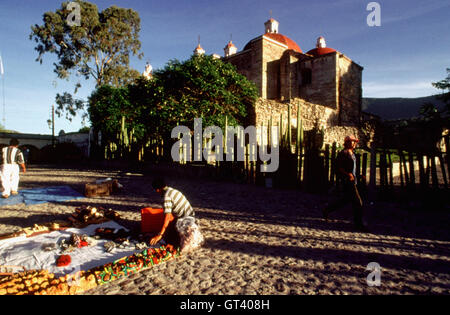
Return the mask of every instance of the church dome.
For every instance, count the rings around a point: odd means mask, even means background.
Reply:
[[[312,55],[315,57],[316,57],[324,55],[331,53],[336,52],[336,50],[332,48],[326,47],[325,37],[320,36],[317,40],[316,48],[313,49],[308,51],[307,54]]]
[[[225,48],[229,48],[236,47],[232,42],[231,39]]]
[[[263,35],[263,36],[272,40],[274,40],[282,44],[287,46],[288,48],[297,52],[302,53],[302,51],[299,45],[294,41],[288,37],[284,35],[277,33],[267,33]],[[250,44],[253,40],[246,44],[246,46],[244,47],[244,51],[245,50],[250,48]]]
[[[199,43],[193,52],[194,52],[194,55],[203,55],[205,54],[205,50],[201,47],[200,43]]]
[[[274,40],[281,43],[285,45],[290,49],[300,53],[302,53],[302,51],[300,47],[299,47],[297,43],[288,37],[284,35],[277,33],[265,33],[264,36]]]
[[[269,20],[264,23],[265,27],[265,34],[261,36],[266,38],[272,40],[273,40],[283,45],[287,46],[287,49],[293,50],[297,52],[302,53],[302,51],[300,47],[299,47],[297,43],[288,37],[279,33],[278,30],[279,26],[279,22],[275,20],[271,17]],[[257,39],[261,38],[262,37],[257,37],[249,42],[244,48],[244,50],[246,50],[250,48],[250,43]]]
[[[307,54],[315,56],[315,57],[325,55],[331,53],[336,52],[336,50],[328,47],[324,47],[326,48],[315,48],[307,52]]]

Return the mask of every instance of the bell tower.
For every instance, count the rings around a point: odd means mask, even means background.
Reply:
[[[205,50],[201,47],[200,42],[200,36],[198,36],[198,44],[196,48],[195,48],[193,52],[194,52],[194,55],[198,56],[203,55],[205,54]]]
[[[153,69],[150,63],[148,62],[147,62],[145,67],[145,71],[143,72],[143,76],[147,79],[149,80],[152,79],[153,76],[152,71],[153,73]]]
[[[237,48],[232,42],[232,34],[230,37],[230,40],[227,45],[224,49],[225,57],[228,57],[237,53]]]
[[[326,48],[326,42],[324,37],[322,36],[321,36],[317,39],[316,48]]]
[[[265,33],[278,33],[279,23],[279,22],[272,18],[269,19],[269,20],[264,23],[265,27]]]

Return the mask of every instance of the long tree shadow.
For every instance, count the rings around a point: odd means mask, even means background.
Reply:
[[[435,243],[431,244],[430,242],[422,243],[415,240],[413,245],[402,245],[400,239],[395,242],[387,242],[383,239],[367,239],[358,237],[358,240],[354,240],[349,237],[348,238],[336,237],[320,237],[309,235],[295,235],[283,233],[277,233],[272,231],[268,233],[266,232],[254,230],[250,231],[246,230],[244,235],[250,235],[255,237],[255,238],[268,236],[277,238],[285,242],[289,240],[302,243],[303,242],[310,244],[323,244],[326,246],[336,247],[339,245],[353,245],[383,249],[388,248],[392,250],[409,251],[413,251],[421,255],[425,254],[446,256],[450,259],[450,249],[447,244],[440,245]],[[226,230],[226,235],[234,235],[238,238],[242,236],[243,232],[238,232],[230,230]],[[214,231],[214,229],[208,228],[202,228],[202,230],[207,232]],[[327,245],[323,243],[329,243]]]
[[[55,213],[50,214],[37,214],[31,215],[27,217],[22,217],[18,216],[16,217],[12,217],[0,218],[0,224],[8,225],[21,228],[33,227],[34,224],[38,224],[51,223],[57,221],[66,221],[68,216],[67,214]]]
[[[271,189],[252,185],[238,184],[201,179],[183,178],[179,176],[170,175],[166,177],[169,185],[182,191],[191,202],[199,217],[207,219],[225,219],[266,224],[275,224],[289,226],[303,226],[325,231],[329,230],[352,231],[351,225],[340,222],[325,223],[322,219],[320,209],[330,197],[328,196],[317,196],[298,191]],[[144,173],[137,176],[127,175],[126,171],[120,170],[115,172],[119,181],[124,183],[124,191],[118,195],[103,199],[89,199],[63,204],[70,205],[94,204],[120,211],[137,211],[143,204],[162,206],[161,198],[150,188],[151,179],[165,172]],[[433,219],[426,223],[431,227],[427,229],[423,228],[417,229],[413,225],[404,225],[399,229],[398,218],[391,217],[377,218],[377,222],[371,226],[371,234],[419,238],[437,240],[449,240],[449,234],[433,228]],[[439,214],[440,222],[434,223],[442,226],[449,221],[449,216],[445,214]],[[69,185],[82,194],[84,190],[84,183]],[[337,218],[351,220],[351,211],[340,213]],[[137,210],[134,206],[128,204],[127,196],[136,201]],[[228,213],[230,215],[214,214],[203,209]],[[96,177],[100,174],[111,174],[111,171],[104,171],[91,176]],[[416,213],[410,213],[411,218],[416,218]],[[33,183],[42,187],[42,182]],[[438,218],[432,212],[431,216]],[[52,183],[62,183],[57,181]]]
[[[303,260],[321,260],[326,262],[350,264],[362,266],[367,266],[369,263],[374,261],[380,264],[384,268],[397,269],[409,269],[416,270],[420,272],[435,272],[448,274],[448,260],[399,256],[389,254],[357,252],[353,251],[338,249],[332,249],[306,248],[295,246],[271,245],[256,242],[252,242],[220,240],[206,240],[204,247],[211,249],[217,249],[263,256],[288,257]]]
[[[450,294],[450,286],[439,282],[427,283],[411,278],[405,279],[399,275],[398,276],[393,272],[385,272],[381,269],[381,287],[369,287],[367,284],[367,277],[370,271],[367,271],[363,265],[361,268],[354,268],[343,270],[343,268],[331,270],[320,268],[310,268],[303,266],[296,266],[288,265],[282,267],[289,270],[298,275],[302,273],[307,280],[309,275],[316,275],[320,274],[337,279],[334,284],[338,290],[342,290],[349,294],[374,294],[383,294],[388,290],[396,293],[407,294],[429,294],[432,288],[440,288]],[[284,280],[280,279],[292,288],[303,288],[306,283],[288,279]],[[274,268],[281,267],[270,264],[266,264],[259,267],[262,269],[272,270]],[[346,278],[356,278],[359,282],[346,281]],[[411,285],[424,287],[421,289],[411,288]],[[388,282],[395,283],[394,287],[388,285]],[[355,290],[358,286],[360,290]],[[317,289],[320,290],[320,284]],[[342,287],[346,287],[344,290]]]

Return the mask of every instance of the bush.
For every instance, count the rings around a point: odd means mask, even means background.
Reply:
[[[48,145],[41,149],[41,162],[47,163],[47,162],[51,163],[60,162],[68,162],[81,161],[83,158],[83,154],[80,148],[77,147],[74,143],[68,142],[62,143],[57,143],[54,148],[52,145]]]

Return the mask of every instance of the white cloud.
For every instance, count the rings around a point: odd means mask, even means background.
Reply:
[[[431,85],[431,81],[421,81],[406,83],[392,83],[394,84],[385,83],[369,82],[363,83],[363,97],[377,97],[381,98],[392,97],[401,97],[410,98],[428,96],[440,93],[439,91]]]
[[[426,14],[430,13],[434,11],[449,7],[449,3],[439,3],[441,2],[430,3],[430,1],[427,1],[420,6],[414,5],[409,6],[405,6],[402,14],[396,15],[389,15],[382,19],[382,23],[387,24],[406,20],[419,17]]]

